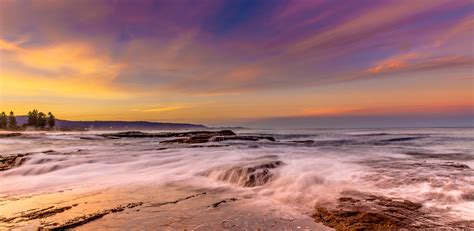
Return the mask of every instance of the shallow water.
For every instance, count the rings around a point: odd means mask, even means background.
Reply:
[[[307,130],[239,130],[238,134],[274,136],[277,141],[229,141],[196,145],[184,144],[159,144],[164,138],[140,138],[106,139],[95,135],[104,132],[31,133],[18,137],[0,139],[0,155],[31,153],[20,166],[0,172],[0,197],[4,198],[44,193],[61,190],[88,190],[132,184],[163,184],[176,183],[198,187],[223,188],[246,194],[250,193],[256,196],[294,207],[304,213],[310,213],[316,204],[334,202],[343,191],[354,190],[395,198],[401,198],[422,204],[428,211],[459,220],[471,220],[474,216],[474,129],[387,129]],[[239,167],[274,163],[264,172],[254,171],[265,179],[255,184],[245,184],[246,177]]]

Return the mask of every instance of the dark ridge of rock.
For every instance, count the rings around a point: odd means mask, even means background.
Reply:
[[[96,213],[84,215],[79,217],[76,217],[67,221],[63,224],[52,227],[42,227],[38,230],[43,230],[60,231],[77,227],[79,226],[90,222],[101,218],[108,214],[113,213],[121,212],[125,210],[126,209],[130,209],[135,207],[140,206],[144,203],[142,202],[138,202],[134,203],[130,203],[125,205],[120,205],[116,207],[109,209],[103,210]]]
[[[353,140],[318,140],[320,141],[315,141],[314,144],[318,146],[338,146],[355,145],[359,144],[361,143]]]
[[[418,139],[425,138],[427,137],[414,136],[416,137],[405,137],[395,138],[383,140],[380,141],[382,142],[397,142],[408,141]]]
[[[71,153],[59,153],[53,150],[45,150],[47,151],[37,152],[25,153],[8,155],[4,155],[4,156],[0,155],[0,171],[5,171],[21,165],[27,160],[28,160],[30,155],[35,154],[42,153],[50,155],[61,154],[73,154]],[[83,150],[76,150],[78,151],[74,153],[80,152]],[[46,162],[49,160],[43,160]]]
[[[212,136],[208,135],[194,135],[196,136],[184,137],[168,140],[162,141],[159,143],[184,143],[191,144],[200,143],[204,143],[209,142],[209,141]]]
[[[7,218],[0,218],[0,222],[4,222],[8,223],[13,222],[19,222],[31,220],[35,219],[39,219],[49,217],[59,213],[61,213],[72,208],[72,207],[77,206],[77,204],[73,204],[75,205],[69,206],[59,207],[57,208],[53,206],[47,208],[36,210],[34,210],[30,212],[22,213],[18,216]]]
[[[148,206],[145,207],[157,207],[169,204],[176,204],[180,202],[194,198],[200,196],[205,195],[208,193],[206,192],[202,192],[200,193],[194,194],[186,197],[177,199],[173,201],[164,202],[158,203],[152,203]]]
[[[317,206],[313,215],[315,221],[320,222],[337,230],[388,230],[411,229],[420,229],[427,228],[442,227],[443,225],[439,223],[436,217],[432,217],[420,210],[423,205],[406,200],[399,200],[391,198],[359,192],[347,191],[342,193],[335,206]]]
[[[440,163],[441,166],[452,168],[461,169],[470,169],[470,167],[468,165],[454,162],[443,162],[445,163]]]
[[[229,140],[235,140],[252,141],[256,141],[264,139],[271,141],[276,141],[274,137],[266,136],[214,136],[209,139],[210,142],[219,142]]]
[[[183,137],[206,136],[212,137],[213,136],[232,136],[236,134],[230,130],[223,130],[219,131],[200,131],[178,132],[174,132],[152,133],[146,133],[138,131],[132,131],[113,133],[100,134],[99,136],[110,138],[160,138]]]
[[[4,138],[17,137],[22,135],[22,133],[0,133],[0,138]]]
[[[433,153],[415,152],[407,152],[404,154],[411,156],[415,158],[426,159],[430,159],[449,160],[464,160],[462,161],[474,160],[474,155],[472,155],[461,153]]]
[[[238,199],[236,198],[229,198],[231,199],[227,199],[216,202],[209,206],[208,207],[216,208],[220,206],[222,204],[235,201]]]
[[[230,145],[224,144],[212,144],[208,145],[196,145],[184,146],[187,148],[214,148],[227,147]]]
[[[200,174],[201,175],[216,179],[216,180],[223,181],[235,184],[240,186],[247,187],[254,187],[263,185],[275,179],[276,177],[275,173],[271,170],[283,165],[283,162],[274,158],[268,158],[266,159],[260,159],[248,160],[244,162],[228,166],[224,166],[214,169],[209,170]]]
[[[313,140],[294,140],[296,141],[291,141],[291,142],[299,144],[312,144],[316,142]]]
[[[123,138],[175,138],[173,139],[166,140],[159,142],[165,144],[180,143],[191,144],[213,142],[219,142],[229,140],[234,140],[255,141],[259,140],[264,139],[271,141],[275,141],[275,137],[263,136],[242,136],[236,135],[233,131],[229,130],[223,130],[219,131],[201,131],[179,132],[153,133],[146,133],[138,131],[131,131],[115,133],[110,133],[98,135],[103,137],[112,139]],[[88,138],[84,137],[84,139],[91,139],[93,138]]]
[[[231,131],[221,131],[217,133],[190,133],[182,135],[181,134],[177,136],[178,138],[162,141],[159,143],[181,143],[192,144],[199,143],[216,142],[220,142],[230,140],[255,141],[259,140],[264,139],[271,141],[275,141],[274,137],[264,136],[241,136],[237,135]]]
[[[394,134],[386,133],[367,133],[365,134],[354,134],[351,136],[385,136],[392,135]]]
[[[15,167],[19,166],[24,163],[27,159],[27,156],[31,154],[32,153],[25,153],[23,154],[10,155],[4,156],[0,156],[0,171],[5,171]]]

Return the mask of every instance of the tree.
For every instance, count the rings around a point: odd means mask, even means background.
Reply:
[[[8,119],[8,128],[12,129],[16,128],[17,124],[15,115],[14,115],[13,111],[10,111],[10,113]]]
[[[38,120],[38,110],[34,109],[33,111],[28,112],[28,117],[26,125],[31,126],[35,126],[35,127],[39,125],[37,124]]]
[[[48,112],[47,123],[50,128],[53,128],[55,125],[55,116],[50,112]]]
[[[44,128],[46,125],[47,119],[46,121],[46,116],[43,112],[39,112],[37,115],[37,119],[36,126],[40,128]]]
[[[5,129],[7,126],[7,114],[6,116],[5,112],[2,112],[0,115],[0,129]]]

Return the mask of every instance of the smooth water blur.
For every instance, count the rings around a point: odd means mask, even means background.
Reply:
[[[451,129],[434,128],[430,129],[351,129],[329,130],[238,130],[238,134],[274,136],[278,142],[264,141],[230,141],[195,145],[181,144],[159,144],[165,138],[142,138],[108,139],[96,136],[99,132],[31,133],[18,137],[0,139],[0,155],[32,153],[22,165],[0,173],[0,197],[16,196],[62,190],[83,190],[134,184],[162,184],[175,183],[200,187],[218,187],[272,199],[310,212],[315,203],[334,201],[343,190],[355,190],[419,202],[428,208],[440,209],[451,215],[466,219],[474,218],[474,129],[469,128]],[[222,181],[222,169],[258,161],[269,156],[284,163],[272,170],[275,174],[271,182],[256,187],[245,187],[230,181]]]

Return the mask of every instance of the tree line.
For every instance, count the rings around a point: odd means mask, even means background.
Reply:
[[[52,128],[55,126],[56,120],[55,116],[50,112],[46,114],[35,109],[28,112],[27,117],[27,121],[21,127],[32,127],[44,129],[46,127]],[[16,117],[13,111],[10,111],[9,116],[4,111],[0,115],[0,129],[16,129],[21,128],[17,124]]]

